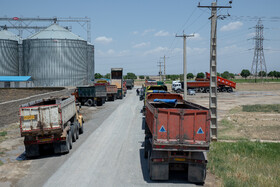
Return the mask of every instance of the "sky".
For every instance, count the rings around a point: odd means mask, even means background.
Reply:
[[[109,73],[111,68],[118,67],[124,68],[124,73],[130,72],[140,75],[157,75],[159,71],[159,62],[163,62],[163,57],[166,56],[166,74],[183,74],[183,38],[174,36],[184,34],[194,34],[194,37],[187,38],[187,71],[196,74],[200,72],[209,72],[210,66],[210,20],[211,10],[197,7],[198,3],[203,6],[211,5],[212,0],[82,0],[78,1],[70,0],[24,0],[1,0],[0,17],[56,17],[60,18],[71,17],[89,17],[91,21],[91,42],[95,47],[95,72],[103,74]],[[244,69],[251,69],[254,53],[254,45],[255,27],[260,17],[264,26],[264,53],[266,65],[268,72],[273,70],[280,71],[280,0],[232,0],[232,9],[218,9],[218,16],[229,15],[224,20],[219,19],[217,26],[217,66],[218,72],[228,71],[232,73],[239,73]],[[79,23],[58,23],[63,26],[71,26],[72,32],[87,40],[87,32]],[[218,5],[229,6],[229,1],[218,0]],[[29,32],[24,32],[24,38],[32,34]],[[50,24],[52,23],[31,23],[35,25]],[[0,21],[0,25],[10,24]],[[17,34],[16,30],[9,30]]]

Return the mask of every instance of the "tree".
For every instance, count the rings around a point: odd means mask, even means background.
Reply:
[[[230,78],[233,79],[235,78],[235,75],[233,73],[229,73]]]
[[[258,74],[259,77],[266,77],[266,72],[264,71],[260,71]]]
[[[280,71],[279,73],[278,71],[274,73],[274,76],[278,79],[280,76]]]
[[[111,78],[111,74],[109,73],[108,73],[103,77],[109,79]]]
[[[193,79],[194,77],[195,76],[191,73],[188,73],[187,75],[187,79]]]
[[[144,76],[142,75],[139,76],[140,79],[144,79]]]
[[[243,69],[241,73],[240,73],[242,77],[246,78],[245,79],[252,74],[250,72],[248,69]]]
[[[146,76],[147,81],[149,79],[151,78],[148,76]]]
[[[137,76],[133,73],[129,72],[129,74],[128,72],[125,79],[137,79]]]
[[[94,77],[95,75],[95,79],[99,79],[103,77],[100,73],[95,73]]]
[[[275,71],[271,71],[268,73],[268,77],[272,77],[273,80],[273,77],[277,77],[275,76],[277,72]]]
[[[199,74],[198,72],[196,78],[204,78],[205,76],[203,72],[200,72]]]
[[[220,75],[222,76],[220,77],[227,79],[231,78],[230,77],[230,73],[227,71],[226,71]]]
[[[217,76],[221,76],[221,74],[217,72]]]

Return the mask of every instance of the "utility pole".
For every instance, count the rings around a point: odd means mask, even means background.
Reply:
[[[184,42],[183,47],[183,68],[184,74],[183,72],[184,80],[184,100],[188,99],[187,98],[187,79],[186,77],[187,73],[187,69],[186,54],[186,41],[187,37],[194,37],[193,33],[192,35],[188,35],[184,34],[184,33],[183,31],[183,35],[179,36],[176,33],[176,37],[183,37],[184,41],[183,39]]]
[[[211,16],[208,18],[211,19],[211,28],[210,49],[210,85],[209,102],[209,106],[211,118],[210,123],[210,132],[211,140],[216,141],[217,141],[218,137],[218,132],[217,134],[218,129],[217,112],[217,50],[217,45],[216,41],[217,37],[217,9],[226,8],[231,8],[231,6],[217,6],[217,2],[212,2],[211,6],[200,6],[200,2],[197,8],[210,8],[211,10]],[[233,1],[229,1],[230,5]]]
[[[158,64],[159,68],[159,81],[162,81],[162,69],[161,71],[162,63],[164,63],[159,61],[158,63],[159,65]]]
[[[165,56],[160,58],[164,60],[164,74],[163,79],[165,82],[166,78],[166,58],[169,58],[164,55]]]

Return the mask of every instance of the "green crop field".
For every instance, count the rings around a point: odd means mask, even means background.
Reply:
[[[211,143],[210,151],[208,155],[208,162],[209,160],[208,168],[211,172],[221,179],[224,186],[240,187],[255,186],[280,186],[280,143],[265,143],[244,141],[240,141],[236,143],[216,142]]]

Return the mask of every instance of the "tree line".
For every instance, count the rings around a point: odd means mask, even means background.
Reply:
[[[264,71],[260,71],[258,74],[259,77],[266,77],[277,78],[277,80],[280,76],[280,72],[278,71],[270,71],[268,74]],[[223,73],[217,73],[217,76],[219,76],[226,79],[233,79],[235,78],[235,74],[228,71],[224,71]],[[166,79],[169,80],[183,80],[183,74],[169,74],[171,75],[166,75]],[[201,78],[205,78],[205,73],[201,72],[196,74],[196,76],[192,73],[188,73],[187,75],[187,79]],[[243,69],[240,74],[242,77],[246,79],[248,77],[252,75],[248,69]],[[95,79],[105,78],[110,79],[110,73],[104,74],[106,75],[102,75],[99,73],[95,73]],[[124,74],[124,79],[137,79],[137,77],[134,73],[130,72],[128,72],[125,76]],[[139,75],[139,79],[149,79],[149,76]]]

